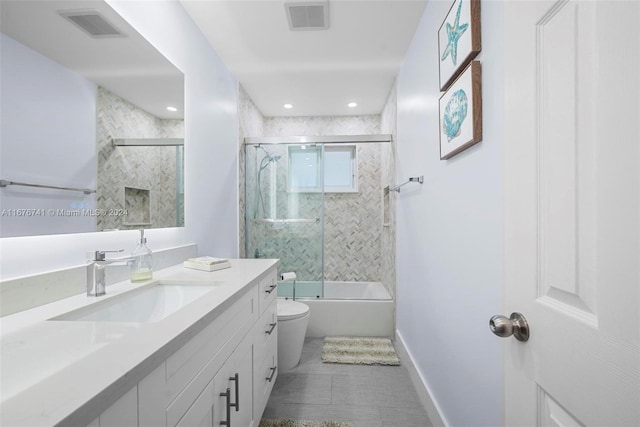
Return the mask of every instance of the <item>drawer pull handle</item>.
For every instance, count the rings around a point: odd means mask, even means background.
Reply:
[[[271,323],[269,324],[270,328],[269,330],[265,331],[266,334],[271,335],[277,325],[277,321],[276,323]]]
[[[268,287],[270,288],[264,291],[268,294],[270,294],[277,286],[276,284],[272,284],[272,285]]]
[[[275,375],[277,368],[277,366],[270,368],[271,372],[270,376],[265,378],[269,382],[271,382],[272,381]]]
[[[230,381],[234,381],[235,383],[235,403],[230,403],[229,406],[231,407],[235,407],[235,411],[239,413],[239,374],[237,373],[236,372],[234,376],[229,378]]]
[[[227,420],[225,421],[220,421],[220,425],[224,426],[231,427],[231,408],[230,395],[231,393],[230,388],[227,388],[225,393],[221,393],[220,396],[222,397],[226,397],[226,416]]]

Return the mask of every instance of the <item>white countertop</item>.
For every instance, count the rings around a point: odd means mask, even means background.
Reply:
[[[88,424],[174,352],[240,297],[252,281],[277,264],[277,260],[255,259],[231,259],[231,268],[210,272],[187,269],[179,265],[154,272],[153,281],[178,281],[185,284],[191,283],[215,285],[215,289],[158,322],[144,323],[78,321],[53,321],[48,319],[152,283],[133,284],[127,281],[108,286],[106,295],[98,298],[78,295],[8,316],[0,319],[0,424],[5,426],[66,425]]]

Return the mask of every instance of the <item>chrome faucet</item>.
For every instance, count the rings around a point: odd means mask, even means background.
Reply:
[[[126,257],[114,259],[106,259],[106,253],[120,253],[124,251],[124,249],[113,251],[94,251],[90,257],[88,266],[87,267],[87,296],[101,296],[106,294],[106,268],[108,265],[119,266],[127,266],[135,259],[132,257]]]

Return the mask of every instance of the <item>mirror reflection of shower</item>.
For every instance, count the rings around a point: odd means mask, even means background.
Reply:
[[[257,148],[262,149],[265,154],[261,160],[257,175],[257,190],[256,205],[254,213],[254,218],[263,218],[274,217],[275,199],[276,194],[275,189],[271,191],[269,215],[267,215],[263,193],[261,177],[263,172],[269,165],[278,161],[281,159],[281,155],[271,155],[263,146],[258,146]],[[271,174],[270,185],[275,187],[275,168],[270,168]]]

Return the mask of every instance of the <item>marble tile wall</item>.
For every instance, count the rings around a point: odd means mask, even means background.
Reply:
[[[380,115],[363,115],[361,116],[332,116],[310,117],[271,117],[265,118],[264,127],[264,136],[305,136],[338,135],[375,134],[380,133]]]
[[[97,147],[98,167],[97,209],[125,209],[125,187],[149,191],[149,219],[152,224],[144,227],[173,227],[177,225],[176,158],[176,147],[114,147],[110,141],[114,138],[138,138],[151,137],[182,138],[184,134],[184,124],[182,120],[162,120],[142,110],[103,88],[99,88],[98,95]],[[125,224],[132,222],[126,215],[98,216],[97,221],[98,230],[140,228],[140,226],[130,226]]]
[[[325,281],[381,281],[381,261],[380,244],[382,223],[381,190],[380,144],[357,144],[358,170],[358,193],[325,193]]]

